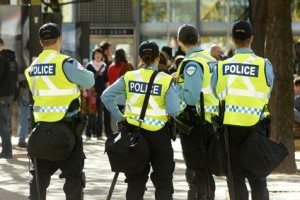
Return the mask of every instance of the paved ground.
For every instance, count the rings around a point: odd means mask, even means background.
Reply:
[[[85,142],[84,145],[85,151],[87,156],[85,168],[87,179],[87,185],[85,191],[85,199],[90,200],[105,200],[108,192],[113,174],[110,170],[108,159],[104,152],[104,141],[96,141],[93,137],[93,141]],[[0,200],[23,200],[27,199],[28,193],[28,183],[30,179],[30,176],[28,172],[28,161],[25,150],[17,147],[16,148],[17,138],[13,138],[14,150],[14,158],[8,160],[0,159],[0,169],[1,173],[0,178]],[[300,200],[300,175],[273,174],[268,177],[268,184],[270,192],[270,200]],[[174,185],[175,189],[174,200],[186,200],[187,186],[185,181],[184,172],[185,166],[183,161],[181,152],[180,141],[178,140],[173,144],[175,152],[176,168],[174,178]],[[64,195],[62,188],[64,181],[58,178],[59,172],[57,172],[52,178],[50,186],[48,190],[47,197],[48,200],[64,200]],[[225,200],[228,192],[224,177],[216,177],[216,200]],[[126,187],[123,174],[122,173],[119,177],[112,199],[113,200],[124,200]],[[147,186],[148,189],[145,194],[145,200],[154,199],[154,191],[150,180]],[[296,152],[296,157],[299,170],[300,167],[300,152]]]

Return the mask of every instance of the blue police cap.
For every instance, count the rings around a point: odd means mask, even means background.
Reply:
[[[146,41],[142,43],[141,44],[139,48],[139,53],[140,57],[141,57],[148,54],[149,55],[154,56],[158,56],[159,54],[159,48],[157,44],[154,42]]]
[[[232,35],[234,39],[244,40],[250,38],[253,34],[252,27],[250,23],[246,21],[237,21],[233,26],[232,31]]]
[[[47,23],[43,25],[42,25],[39,30],[39,36],[40,40],[45,40],[57,38],[60,36],[61,36],[61,32],[60,28],[57,24],[53,23]]]

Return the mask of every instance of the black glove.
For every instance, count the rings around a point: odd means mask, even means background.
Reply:
[[[118,130],[118,132],[122,132],[127,130],[127,121],[125,120],[121,121],[120,120],[117,124]]]

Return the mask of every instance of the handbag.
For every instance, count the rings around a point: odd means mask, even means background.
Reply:
[[[69,155],[73,149],[75,142],[75,136],[73,131],[63,122],[39,122],[32,131],[29,137],[28,142],[27,151],[28,149],[28,155],[33,158],[44,159],[52,161],[56,161],[65,160]]]
[[[222,176],[226,175],[228,170],[227,165],[227,155],[225,146],[224,131],[224,127],[223,127],[214,132],[214,136],[212,138],[209,143],[208,150],[208,168],[211,173],[217,176]]]
[[[150,95],[150,93],[155,77],[157,73],[155,70],[149,81],[142,108],[139,118],[140,124],[134,131],[130,132],[126,129],[123,129],[122,131],[115,133],[108,137],[108,138],[105,142],[105,150],[107,153],[111,167],[112,172],[136,173],[140,173],[145,167],[149,160],[149,149],[148,144],[146,140],[140,132],[140,127],[143,120],[145,116],[146,110]]]
[[[219,114],[217,115],[212,115],[211,120],[212,124],[214,128],[214,134],[212,138],[209,143],[208,150],[208,168],[211,173],[217,176],[223,176],[228,174],[228,163],[227,161],[228,159],[226,151],[225,140],[225,131],[226,127],[223,124],[223,118],[225,109],[224,104],[225,106],[225,102],[221,102],[219,108]]]
[[[288,150],[285,145],[280,142],[270,140],[267,136],[267,131],[270,123],[270,119],[271,118],[267,117],[256,124],[253,128],[250,134],[246,139],[241,146],[239,151],[239,155],[242,165],[247,169],[253,174],[258,177],[261,178],[267,177],[273,170],[279,166],[279,165],[285,158],[289,154]]]

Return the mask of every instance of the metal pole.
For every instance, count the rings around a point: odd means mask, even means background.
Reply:
[[[42,200],[40,190],[39,176],[38,169],[37,159],[35,158],[33,158],[34,162],[34,166],[35,176],[37,191],[38,200]]]
[[[138,60],[138,56],[134,56],[138,54],[135,50],[139,48],[141,37],[141,5],[141,1],[136,1],[136,3],[134,9],[135,26],[135,36],[134,34],[135,40],[135,47],[133,53],[134,55],[133,59],[134,65],[135,66],[137,66]]]
[[[233,176],[231,168],[231,161],[230,157],[229,144],[228,131],[226,126],[225,125],[225,130],[224,134],[225,140],[225,145],[227,156],[228,172],[227,171],[228,175],[227,173],[228,181],[228,186],[229,190],[230,200],[235,200],[235,192],[234,187]]]
[[[167,0],[167,42],[169,46],[170,43],[170,0]]]
[[[201,28],[201,20],[200,5],[200,0],[196,0],[196,28],[198,31],[201,36],[200,30]]]
[[[115,172],[111,185],[111,187],[110,187],[108,195],[106,200],[110,200],[112,196],[114,189],[115,186],[118,178],[119,172]]]

